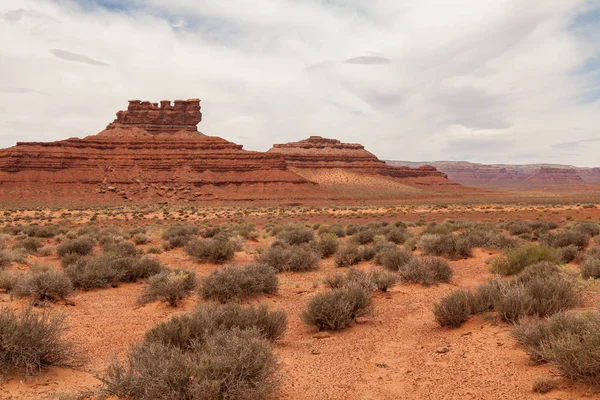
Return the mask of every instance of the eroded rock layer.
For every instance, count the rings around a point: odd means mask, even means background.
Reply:
[[[159,107],[146,102],[131,102],[127,111],[119,112],[115,121],[99,134],[82,139],[72,138],[55,142],[40,142],[18,143],[13,147],[0,151],[0,191],[5,195],[13,195],[19,198],[67,196],[85,198],[159,198],[179,200],[189,200],[209,198],[248,199],[264,199],[288,197],[300,194],[309,196],[316,191],[316,185],[290,170],[281,154],[244,151],[241,146],[218,137],[213,137],[197,132],[196,125],[200,120],[199,101],[176,101],[173,107],[165,102]]]
[[[283,154],[288,164],[302,174],[302,169],[339,169],[354,172],[385,176],[402,179],[418,179],[421,183],[452,184],[444,173],[431,166],[425,165],[414,168],[402,166],[392,166],[380,160],[374,155],[366,150],[359,144],[343,143],[338,140],[325,138],[318,136],[312,136],[307,139],[296,142],[281,144],[275,144],[269,153],[278,153]]]

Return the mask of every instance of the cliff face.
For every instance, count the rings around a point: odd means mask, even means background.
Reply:
[[[296,142],[281,144],[276,144],[267,152],[283,154],[287,163],[302,175],[302,170],[315,169],[337,169],[364,174],[378,175],[401,179],[416,179],[425,184],[453,184],[447,180],[447,176],[432,166],[424,165],[417,168],[411,168],[404,166],[392,166],[380,160],[374,155],[366,150],[359,144],[342,143],[338,140],[325,138],[318,136],[312,136],[307,139]]]
[[[417,162],[388,161],[388,164],[415,167],[425,164],[431,164],[441,171],[447,174],[450,180],[467,186],[508,188],[513,187],[546,187],[592,185],[600,184],[600,168],[580,168],[571,166],[543,164],[517,165],[491,165],[479,164],[461,161],[457,162],[447,161],[421,163]]]
[[[246,199],[287,197],[296,193],[314,193],[316,185],[288,169],[284,157],[280,154],[245,151],[242,146],[217,137],[210,137],[198,132],[196,126],[201,119],[199,100],[193,99],[188,101],[162,102],[160,106],[148,102],[130,101],[128,110],[117,113],[117,119],[98,135],[46,143],[35,142],[19,143],[14,147],[0,151],[0,191],[5,195],[21,198],[38,197],[76,196],[103,199],[115,198],[188,200],[210,198]]]

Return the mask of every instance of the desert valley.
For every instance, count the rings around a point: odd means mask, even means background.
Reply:
[[[597,168],[579,169],[554,165],[511,166],[445,162],[422,163],[381,160],[362,145],[314,135],[288,143],[275,143],[267,152],[247,151],[239,144],[198,131],[202,116],[199,99],[153,102],[134,100],[99,134],[50,142],[22,142],[0,151],[0,354],[2,399],[375,399],[561,399],[600,398],[600,312],[600,175]]]

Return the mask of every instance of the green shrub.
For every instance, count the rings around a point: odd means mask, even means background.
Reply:
[[[502,256],[492,259],[491,264],[491,268],[492,272],[502,275],[512,275],[521,272],[526,266],[543,261],[555,262],[555,263],[560,261],[560,255],[557,250],[549,247],[532,244],[528,244],[518,248],[506,250]]]
[[[3,372],[23,371],[28,375],[40,370],[47,366],[75,366],[81,361],[72,343],[65,338],[66,328],[64,323],[65,317],[61,314],[51,314],[46,311],[36,314],[30,307],[18,313],[8,308],[1,308],[0,313],[0,367]]]
[[[200,292],[203,298],[208,299],[214,299],[223,303],[234,300],[238,301],[243,298],[261,293],[272,294],[277,293],[278,285],[277,271],[273,267],[262,264],[249,264],[243,267],[228,266],[214,271],[208,276],[203,279],[200,288]]]
[[[61,243],[57,248],[57,253],[61,258],[68,254],[89,255],[94,247],[94,243],[92,239],[85,237],[81,237],[83,238],[74,239]]]
[[[73,290],[73,286],[69,278],[61,271],[48,270],[50,271],[27,274],[21,277],[14,287],[12,294],[18,297],[31,297],[35,300],[40,301],[53,301],[65,299]]]
[[[440,302],[435,304],[433,310],[434,316],[439,325],[443,327],[458,327],[469,318],[471,313],[470,302],[470,293],[462,290],[456,290],[441,299]]]
[[[370,293],[364,288],[358,285],[352,285],[314,295],[309,301],[306,309],[303,314],[303,320],[310,325],[314,325],[320,330],[328,329],[331,330],[340,330],[348,327],[354,322],[356,318],[367,315],[371,312],[372,306],[372,299]]]
[[[169,269],[150,277],[148,281],[148,285],[138,300],[140,304],[145,304],[157,300],[157,299],[167,303],[172,307],[176,307],[179,301],[190,295],[190,293],[196,286],[196,280],[195,273],[181,269]]]
[[[230,242],[225,240],[209,239],[203,240],[193,240],[188,242],[184,249],[186,253],[192,257],[196,262],[209,262],[217,264],[223,264],[233,259],[235,255],[235,250],[234,245]]]

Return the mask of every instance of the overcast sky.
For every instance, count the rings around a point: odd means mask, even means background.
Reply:
[[[299,140],[314,134],[362,144],[382,159],[411,160],[463,160],[488,163],[558,163],[600,167],[600,0],[110,0],[7,0],[0,3],[0,147],[12,146],[18,141],[47,141],[91,135],[101,131],[131,99],[151,100],[201,98],[203,117],[199,131],[239,143],[249,150],[267,150],[272,144]]]

